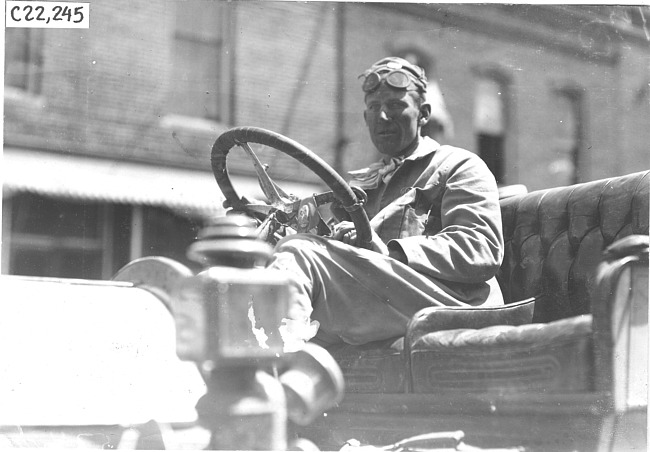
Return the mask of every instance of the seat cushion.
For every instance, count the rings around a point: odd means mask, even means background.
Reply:
[[[444,391],[507,393],[513,391],[535,391],[580,392],[593,390],[592,378],[593,362],[592,315],[582,315],[545,324],[533,324],[518,326],[496,326],[480,329],[460,329],[434,332],[421,336],[411,345],[410,362],[412,373],[412,391],[419,393],[428,393]]]
[[[531,323],[535,299],[530,299],[504,306],[485,308],[432,307],[419,311],[410,322],[406,338],[393,339],[368,343],[360,346],[344,345],[329,347],[328,351],[332,354],[341,368],[345,379],[347,393],[401,393],[407,391],[408,365],[404,349],[405,339],[408,345],[432,331],[456,328],[460,325],[464,327],[479,328],[494,325]]]

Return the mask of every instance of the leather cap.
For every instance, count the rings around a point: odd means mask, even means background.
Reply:
[[[366,70],[360,76],[366,77],[371,73],[379,71],[381,72],[399,69],[403,69],[412,74],[415,83],[419,85],[422,89],[426,91],[427,81],[425,70],[421,67],[399,57],[385,57],[376,62]]]

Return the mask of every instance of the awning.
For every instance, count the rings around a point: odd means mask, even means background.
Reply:
[[[224,198],[211,172],[103,159],[19,149],[4,148],[2,170],[4,196],[15,192],[25,192],[70,198],[139,205],[161,206],[173,209],[189,210],[206,216],[223,213],[222,203]],[[261,193],[256,178],[232,176],[233,184],[240,195],[259,197]],[[311,184],[282,182],[284,190],[302,197],[324,189]]]

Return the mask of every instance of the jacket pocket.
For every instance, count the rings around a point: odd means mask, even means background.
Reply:
[[[403,238],[420,235],[424,234],[425,227],[427,223],[427,212],[421,213],[415,208],[409,205],[404,206],[402,219],[398,238]]]
[[[403,238],[420,235],[423,235],[427,224],[427,220],[431,209],[431,204],[428,199],[425,191],[421,188],[414,187],[409,190],[405,196],[408,201],[403,204],[403,210],[399,234],[399,238]]]
[[[425,229],[430,232],[432,224],[430,220],[434,219],[435,225],[440,223],[439,205],[436,212],[435,202],[430,202],[426,189],[412,187],[405,190],[404,194],[379,212],[375,218],[371,221],[371,225],[383,240],[387,241],[391,239],[403,238],[425,234]],[[428,218],[432,214],[434,218]]]
[[[436,234],[441,231],[442,227],[441,212],[441,199],[437,184],[423,188],[412,188],[410,194],[410,202],[404,204],[404,208],[399,237],[401,238],[419,235],[424,235],[428,236]]]

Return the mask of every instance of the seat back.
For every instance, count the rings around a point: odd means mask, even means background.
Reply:
[[[650,171],[647,171],[569,186],[536,191],[501,200],[505,246],[504,262],[497,276],[507,304],[533,296],[537,297],[533,322],[547,322],[577,315],[590,313],[591,292],[595,286],[596,268],[602,257],[602,250],[616,240],[632,234],[648,234],[649,210],[648,212]]]

